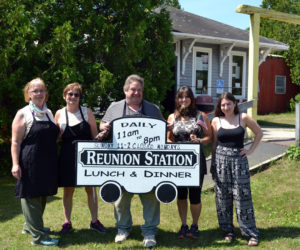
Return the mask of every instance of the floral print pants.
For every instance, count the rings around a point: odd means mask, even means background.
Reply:
[[[238,223],[243,236],[245,236],[258,238],[259,232],[256,227],[250,185],[250,178],[249,167],[247,158],[244,158],[239,155],[240,149],[221,146],[217,146],[215,157],[215,174],[214,178],[215,182],[215,195],[217,212],[219,225],[222,230],[227,233],[232,232],[232,234],[234,229],[233,222],[233,202],[234,200]]]

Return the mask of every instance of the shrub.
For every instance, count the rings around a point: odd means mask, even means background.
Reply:
[[[300,160],[300,146],[293,145],[289,147],[287,151],[287,155],[288,159],[293,160]],[[299,143],[298,145],[300,145]]]
[[[4,139],[0,138],[0,157],[1,161],[0,168],[0,176],[6,176],[10,175],[11,163],[10,145],[10,141],[8,139]]]
[[[300,103],[300,93],[298,94],[293,98],[290,99],[290,104],[289,102],[290,109],[291,111],[295,111],[296,107],[296,103]]]

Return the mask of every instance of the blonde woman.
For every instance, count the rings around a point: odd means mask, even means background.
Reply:
[[[26,84],[23,90],[25,99],[29,104],[17,112],[12,124],[12,139],[11,152],[13,165],[11,171],[13,176],[17,179],[15,189],[16,197],[21,199],[21,206],[25,218],[25,222],[22,233],[32,235],[32,245],[53,246],[58,244],[58,239],[53,239],[48,236],[49,228],[44,228],[43,215],[46,204],[47,196],[55,195],[57,192],[57,149],[56,142],[59,132],[59,128],[55,125],[52,113],[46,106],[47,96],[47,90],[44,81],[40,78],[35,78]]]

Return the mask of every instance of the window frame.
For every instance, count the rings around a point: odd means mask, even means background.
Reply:
[[[231,51],[229,59],[229,65],[228,84],[228,89],[232,94],[232,72],[233,60],[233,56],[239,56],[243,57],[243,63],[242,82],[242,95],[236,95],[234,96],[238,99],[245,99],[246,97],[247,81],[246,77],[247,71],[247,63],[246,59],[247,57],[247,53],[242,51]]]
[[[275,89],[274,87],[275,94],[286,94],[286,76],[284,75],[275,75],[275,87],[274,85]],[[284,88],[283,86],[284,92],[278,92],[277,79],[280,78],[280,77],[284,79]],[[280,88],[282,88],[281,86]]]
[[[208,69],[207,90],[207,95],[212,95],[212,90],[211,92],[212,86],[212,48],[208,48],[195,46],[194,48],[193,46],[193,58],[192,77],[192,89],[195,96],[197,96],[202,95],[197,93],[196,92],[196,56],[197,52],[209,53],[208,54]]]

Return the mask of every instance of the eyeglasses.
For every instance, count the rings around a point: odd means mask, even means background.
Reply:
[[[38,94],[43,94],[47,91],[43,90],[40,90],[37,89],[30,91],[31,93]]]
[[[78,93],[75,93],[69,92],[66,94],[70,97],[74,97],[73,96],[77,98],[80,96]]]

